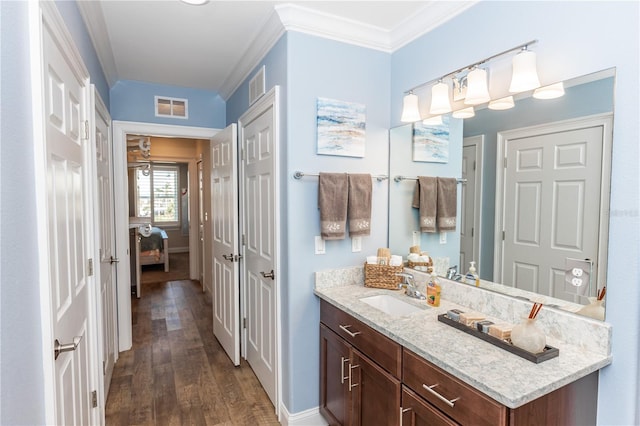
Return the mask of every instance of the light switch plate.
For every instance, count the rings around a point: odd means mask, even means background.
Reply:
[[[412,234],[412,246],[420,246],[421,239],[420,232],[421,231],[413,231]]]
[[[321,254],[325,254],[325,242],[322,238],[321,236],[315,236],[315,253],[316,255]]]
[[[358,236],[352,238],[352,252],[361,252],[362,250],[362,237]]]
[[[440,244],[446,244],[447,240],[447,233],[445,232],[440,232],[440,236],[439,240]]]

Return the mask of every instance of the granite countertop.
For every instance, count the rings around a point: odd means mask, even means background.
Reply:
[[[455,308],[467,310],[464,306],[442,299],[439,307],[428,306],[424,301],[409,298],[401,291],[368,288],[358,284],[337,286],[316,286],[315,295],[348,313],[398,343],[492,398],[510,408],[516,408],[592,373],[611,363],[611,355],[594,352],[547,336],[547,344],[559,349],[559,357],[536,364],[438,321],[437,316]],[[422,310],[403,316],[391,316],[359,300],[376,294],[387,294],[422,308]]]

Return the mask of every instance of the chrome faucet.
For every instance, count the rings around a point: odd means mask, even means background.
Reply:
[[[457,270],[458,266],[454,264],[454,266],[448,268],[446,278],[450,280],[459,281],[464,277],[460,274],[459,274]]]
[[[398,289],[405,288],[405,292],[407,296],[422,300],[426,300],[426,296],[417,289],[415,285],[414,276],[411,274],[402,272],[395,274],[404,278],[403,282],[398,285]]]

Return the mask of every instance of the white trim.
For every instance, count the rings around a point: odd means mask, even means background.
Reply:
[[[497,133],[496,168],[495,215],[494,242],[494,282],[502,282],[503,241],[502,236],[504,217],[504,160],[506,152],[506,145],[510,140],[547,133],[554,133],[598,126],[603,127],[603,136],[599,222],[598,249],[598,257],[597,286],[605,283],[608,263],[608,240],[610,193],[612,141],[613,137],[613,113],[605,113],[583,117],[501,132]]]
[[[280,421],[282,426],[327,426],[328,423],[319,411],[319,407],[315,407],[304,411],[293,414],[289,413],[286,407],[281,403],[280,409],[281,415]]]
[[[113,121],[114,179],[115,194],[125,194],[114,198],[116,245],[116,257],[121,260],[117,265],[118,299],[118,319],[119,351],[124,351],[130,349],[132,345],[132,330],[130,286],[131,282],[130,276],[129,231],[129,206],[128,195],[127,160],[126,156],[127,148],[126,134],[140,134],[154,136],[205,139],[210,139],[219,129],[209,128],[122,121]],[[190,246],[193,239],[197,246],[197,238],[190,237]]]
[[[101,7],[100,2],[95,1],[77,1],[76,3],[92,42],[105,77],[111,88],[118,80],[118,74],[111,44],[108,36],[108,32]]]
[[[274,233],[275,255],[273,268],[276,277],[274,283],[276,296],[275,329],[276,336],[275,349],[276,353],[274,369],[276,377],[276,400],[274,404],[276,414],[280,420],[280,404],[282,400],[282,343],[281,302],[282,296],[281,291],[282,271],[280,267],[281,250],[280,227],[280,193],[279,189],[280,175],[279,148],[280,144],[280,86],[274,86],[267,94],[263,96],[238,119],[238,140],[242,144],[244,128],[271,107],[273,111],[273,118],[274,128],[273,139],[274,153],[273,157],[274,189],[274,216],[275,220]],[[242,283],[241,288],[241,316],[245,317],[246,307],[244,303],[246,299],[245,279],[241,279]],[[241,208],[244,197],[242,179],[244,175],[243,162],[240,160],[240,173],[239,185],[241,189]],[[243,335],[242,354],[246,359],[246,329],[241,329]],[[241,228],[243,234],[242,224],[244,220],[240,220]],[[242,217],[242,207],[239,215]]]
[[[482,221],[483,211],[482,207],[484,175],[483,169],[484,157],[484,147],[485,135],[479,135],[468,137],[463,139],[463,147],[468,146],[476,146],[475,182],[474,195],[474,234],[473,241],[474,251],[476,255],[475,262],[480,268],[482,257]],[[460,270],[464,270],[464,265],[460,265]]]

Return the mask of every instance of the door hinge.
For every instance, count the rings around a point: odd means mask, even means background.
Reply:
[[[91,392],[92,406],[92,408],[96,408],[98,406],[97,395],[97,391],[95,390]]]
[[[248,319],[244,318],[243,319],[243,329],[246,329],[247,328],[246,323],[247,321],[246,320]]]
[[[241,160],[245,160],[245,149],[243,148],[241,148]]]
[[[85,120],[84,123],[84,140],[89,140],[89,124],[88,120]]]
[[[474,235],[474,229],[472,226],[471,231],[471,236],[473,239]]]
[[[504,157],[503,162],[503,167],[506,168],[507,168],[507,157]]]
[[[473,166],[473,171],[477,170],[476,169],[476,162],[474,159]]]
[[[103,364],[103,375],[106,375],[106,361],[103,361],[102,366]]]
[[[241,243],[244,247],[246,244],[246,239],[245,234],[242,234],[241,239]]]
[[[504,242],[505,238],[505,232],[503,229],[502,234],[502,239]]]
[[[88,276],[93,276],[94,272],[93,261],[93,259],[88,259]]]

